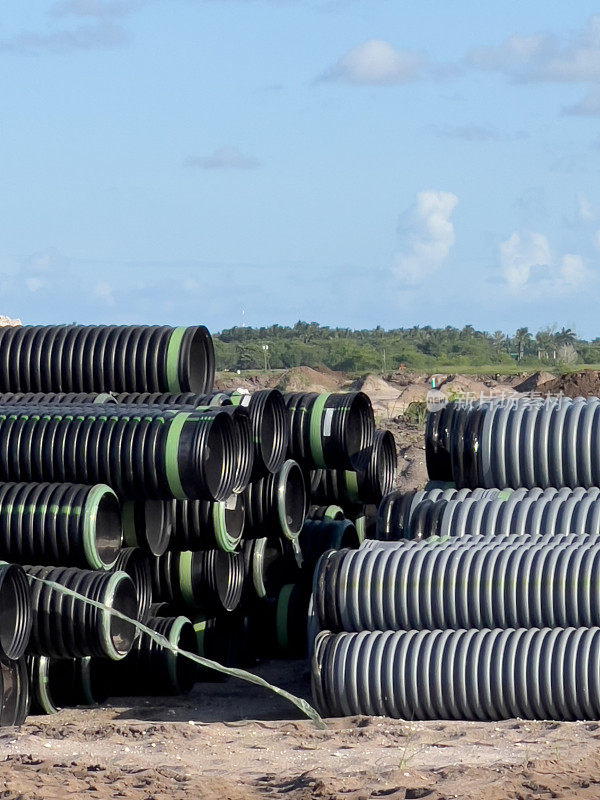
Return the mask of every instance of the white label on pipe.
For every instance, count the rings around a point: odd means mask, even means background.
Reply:
[[[323,427],[323,436],[330,436],[331,434],[333,416],[334,412],[334,408],[326,408],[325,411]]]

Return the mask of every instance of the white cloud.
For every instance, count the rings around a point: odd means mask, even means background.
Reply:
[[[559,257],[553,254],[546,236],[536,231],[515,232],[498,246],[502,274],[509,290],[522,296],[534,297],[541,295],[558,295],[565,294],[585,288],[594,278],[581,255],[573,254],[565,254]]]
[[[505,73],[517,81],[526,82],[565,82],[578,83],[595,82],[600,79],[600,14],[590,17],[585,28],[562,43],[556,36],[546,33],[526,36],[518,34],[509,37],[498,46],[479,47],[472,49],[468,55],[468,61],[477,68]]]
[[[587,197],[580,193],[577,198],[578,206],[578,212],[580,219],[584,222],[591,222],[596,218],[596,214],[592,205]]]
[[[398,232],[400,247],[394,258],[393,271],[400,280],[409,286],[419,284],[441,268],[446,260],[455,241],[454,227],[450,217],[458,202],[458,197],[450,192],[435,190],[426,190],[418,193],[414,205],[401,216]]]
[[[115,306],[114,290],[113,286],[107,281],[100,281],[93,286],[93,293],[94,297],[99,298],[111,306]]]
[[[189,167],[195,167],[208,170],[239,170],[252,169],[257,167],[261,164],[256,158],[248,156],[243,153],[236,147],[225,146],[217,149],[214,153],[208,156],[189,156],[184,162],[184,166]]]
[[[425,55],[395,48],[385,40],[371,39],[354,47],[347,52],[330,68],[320,76],[320,80],[345,82],[356,85],[389,86],[413,81],[420,77],[427,63]]]

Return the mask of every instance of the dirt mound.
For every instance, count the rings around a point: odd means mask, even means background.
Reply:
[[[400,393],[397,388],[393,386],[380,376],[372,374],[370,374],[365,377],[360,379],[353,384],[352,388],[363,392],[369,395],[392,396],[396,396]]]
[[[552,374],[547,372],[535,372],[524,380],[516,385],[514,387],[516,391],[525,393],[535,391],[545,391],[549,382],[554,381],[556,377]]]
[[[289,370],[273,379],[272,384],[272,388],[277,388],[285,392],[334,392],[339,391],[346,382],[345,374],[341,373],[335,373],[330,371],[322,372],[309,367],[297,367]]]
[[[581,397],[600,396],[600,371],[590,370],[588,371],[574,372],[559,376],[550,381],[544,383],[542,389],[543,393],[557,394],[561,393],[570,397]]]

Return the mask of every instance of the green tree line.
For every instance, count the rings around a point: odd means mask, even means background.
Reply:
[[[519,363],[522,368],[549,368],[563,364],[600,364],[600,337],[590,341],[581,340],[570,328],[555,329],[547,328],[533,334],[526,327],[520,328],[511,336],[499,330],[492,333],[476,330],[473,326],[436,328],[424,326],[386,330],[380,327],[368,330],[355,330],[329,327],[300,321],[291,327],[275,325],[261,328],[234,327],[214,336],[218,369],[283,369],[298,366],[325,367],[335,370],[358,372],[392,372],[404,366],[408,369],[425,369],[443,365],[460,367],[496,365],[500,368]]]

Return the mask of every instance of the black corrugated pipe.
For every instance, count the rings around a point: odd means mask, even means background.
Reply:
[[[171,328],[167,326],[67,326],[28,326],[0,328],[0,391],[27,392],[99,392],[112,391],[207,392],[212,388],[215,364],[212,339],[204,326]]]
[[[600,718],[600,673],[597,660],[600,649],[600,628],[493,630],[466,630],[339,633],[322,632],[317,636],[312,665],[313,697],[321,713],[328,716],[373,715],[410,720],[443,719],[494,720],[515,718],[568,720]]]
[[[230,401],[234,406],[247,408],[252,422],[253,436],[255,447],[254,469],[252,476],[252,481],[271,473],[277,473],[282,467],[285,460],[288,447],[289,436],[288,417],[286,405],[283,394],[278,389],[266,389],[247,394],[232,391],[229,395]]]
[[[162,555],[169,547],[174,528],[173,507],[171,501],[149,500],[125,501],[122,506],[123,528],[124,543],[131,547],[141,547],[154,556]]]
[[[381,540],[396,540],[409,537],[409,528],[412,506],[417,493],[413,491],[406,492],[402,491],[394,491],[387,495],[379,505],[376,532],[377,538]]]
[[[338,520],[307,520],[304,524],[299,540],[303,558],[303,572],[311,582],[314,570],[322,554],[328,550],[338,550],[344,548],[358,548],[360,544],[360,539],[353,523],[348,519]]]
[[[1,688],[0,717],[0,726],[5,727],[22,725],[29,713],[31,701],[30,684],[26,657],[22,657],[17,660],[0,661],[0,684]]]
[[[0,483],[0,516],[3,534],[0,538],[0,558],[10,562],[25,564],[33,562],[40,564],[108,570],[114,565],[121,547],[122,530],[120,505],[115,493],[106,485],[89,486],[63,483],[59,484]]]
[[[218,548],[228,552],[234,552],[240,543],[244,529],[245,515],[245,500],[244,493],[231,495],[227,500],[218,502],[191,500],[177,500],[172,502],[173,518],[173,533],[171,550],[210,550]]]
[[[23,568],[19,566],[0,563],[0,660],[17,660],[23,656],[28,646],[33,622],[33,616],[32,595],[27,577]]]
[[[235,435],[236,455],[235,475],[232,493],[240,493],[245,489],[249,482],[253,472],[254,462],[254,449],[252,423],[246,408],[238,408],[231,406],[223,406],[220,411],[230,414],[234,428]]]
[[[92,706],[106,702],[110,689],[110,671],[107,667],[107,663],[102,659],[87,657],[83,658],[51,659],[45,656],[28,656],[32,701],[31,713],[53,714],[64,708],[80,706]]]
[[[367,467],[362,471],[339,470],[318,470],[315,475],[316,487],[310,489],[313,501],[322,503],[333,502],[347,507],[351,505],[379,504],[383,497],[391,491],[394,485],[397,462],[397,453],[394,437],[390,431],[376,430]]]
[[[429,480],[452,481],[452,471],[449,446],[449,434],[452,418],[455,408],[455,404],[451,403],[436,411],[429,411],[426,417],[425,438],[426,462]]]
[[[358,470],[367,468],[375,428],[373,410],[368,396],[362,392],[339,393],[341,394],[295,393],[285,394],[290,434],[288,452],[289,456],[308,469],[322,468]]]
[[[211,613],[234,610],[239,604],[243,588],[244,572],[243,559],[240,553],[230,553],[217,549],[208,551],[192,552],[188,551],[180,552],[169,551],[154,560],[153,567],[153,597],[157,600],[164,600],[186,608],[196,608]]]
[[[254,444],[254,466],[252,477],[253,481],[267,474],[279,471],[286,457],[289,433],[287,409],[282,393],[277,389],[267,389],[249,393],[242,393],[238,391],[219,392],[211,394],[177,393],[124,393],[116,395],[116,400],[121,403],[154,404],[202,407],[207,406],[224,406],[231,405],[240,409],[247,409],[252,425],[252,433]]]
[[[14,404],[41,405],[70,404],[70,405],[95,404],[115,404],[118,402],[113,395],[107,392],[102,393],[70,392],[66,393],[62,392],[5,392],[0,394],[0,405]]]
[[[134,585],[129,575],[122,571],[111,573],[65,568],[28,566],[24,568],[30,580],[33,617],[29,647],[29,653],[37,655],[45,655],[56,658],[93,656],[103,656],[116,660],[123,658],[130,650],[135,637],[135,626],[103,610],[90,605],[81,600],[68,595],[37,579],[53,582],[118,611],[128,617],[136,619],[138,601]]]
[[[279,537],[264,538],[252,539],[244,541],[242,547],[244,562],[245,581],[244,586],[244,601],[250,603],[257,599],[274,599],[283,585],[297,580],[299,576],[299,565],[290,543]]]
[[[272,535],[277,534],[291,540],[297,539],[304,523],[307,501],[304,476],[298,464],[292,460],[287,460],[278,473],[269,475],[249,484],[244,493],[246,514],[244,533],[244,538],[263,538],[266,532]]]
[[[117,696],[138,695],[171,695],[188,693],[197,679],[198,666],[189,659],[175,653],[159,644],[142,631],[127,658],[110,666],[112,681],[111,693]],[[197,653],[196,633],[190,620],[184,616],[175,617],[150,617],[146,626],[163,636],[173,645],[184,651]]]
[[[133,581],[137,598],[137,610],[136,619],[145,625],[150,613],[150,607],[152,603],[152,588],[151,557],[146,550],[136,547],[127,547],[122,549],[116,561],[113,571],[122,571],[127,573]]]
[[[141,415],[138,406],[106,406],[0,406],[0,481],[49,481],[83,483],[107,483],[125,498],[194,498],[221,500],[229,496],[235,483],[238,458],[234,424],[229,414],[220,409],[184,413],[147,407]]]

